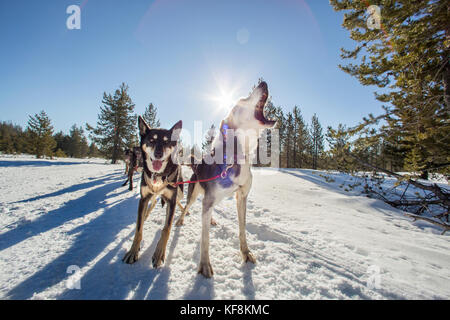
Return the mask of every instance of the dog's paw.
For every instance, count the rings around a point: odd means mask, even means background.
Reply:
[[[184,219],[182,219],[181,217],[177,220],[176,225],[178,227],[179,227],[183,225],[184,225]]]
[[[256,263],[256,260],[252,253],[249,251],[245,251],[247,252],[242,252],[242,258],[243,256],[244,263],[250,262],[254,264]]]
[[[152,260],[153,267],[156,268],[160,267],[164,262],[165,258],[165,248],[162,248],[162,246],[158,244],[153,255]]]
[[[217,222],[211,217],[211,222],[209,223],[213,226],[217,226]]]
[[[199,270],[198,268],[198,273],[203,275],[203,276],[207,278],[211,278],[212,277],[214,273],[212,267],[210,263],[200,263]]]
[[[124,262],[128,264],[132,264],[136,262],[137,261],[139,257],[138,250],[131,249],[131,250],[126,253],[122,260]]]

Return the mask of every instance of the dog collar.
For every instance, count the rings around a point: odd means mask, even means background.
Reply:
[[[160,177],[162,181],[172,182],[177,179],[176,178],[178,175],[179,167],[177,167],[173,173],[169,175],[165,175],[162,173],[149,172],[151,173],[150,175],[146,174],[151,180],[154,184],[157,182],[157,178],[159,178]]]

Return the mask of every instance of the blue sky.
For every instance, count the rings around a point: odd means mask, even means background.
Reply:
[[[353,48],[354,44],[349,38],[349,33],[341,27],[343,15],[333,11],[327,0],[197,0],[120,1],[116,0],[54,1],[15,1],[0,1],[0,36],[2,43],[0,54],[0,120],[9,121],[25,126],[29,115],[44,109],[50,116],[56,130],[68,131],[72,124],[96,123],[103,92],[113,92],[123,81],[128,84],[139,115],[151,101],[157,106],[163,127],[169,127],[182,118],[185,128],[192,130],[195,120],[203,121],[205,128],[212,123],[219,123],[228,110],[214,98],[226,96],[237,98],[247,94],[260,76],[267,80],[274,104],[288,110],[298,105],[307,121],[315,112],[324,128],[342,123],[354,126],[364,115],[381,112],[381,104],[375,100],[372,87],[364,87],[336,66],[342,62],[339,56],[341,47]],[[66,8],[71,4],[81,5],[81,30],[68,30],[66,26]]]

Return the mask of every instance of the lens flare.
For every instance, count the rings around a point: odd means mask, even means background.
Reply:
[[[212,98],[217,104],[220,109],[229,109],[233,104],[235,102],[233,96],[232,92],[221,91],[217,96]]]
[[[223,85],[218,85],[217,90],[215,93],[211,93],[206,95],[206,99],[210,101],[216,108],[217,112],[226,111],[232,108],[237,99],[237,98],[236,94],[237,90]]]

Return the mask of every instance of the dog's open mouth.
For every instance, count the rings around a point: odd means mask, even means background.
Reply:
[[[159,171],[161,169],[162,165],[162,161],[160,160],[152,160],[152,166],[155,171]]]
[[[254,116],[262,125],[273,126],[276,122],[277,121],[270,120],[265,117],[264,112],[264,107],[266,103],[268,96],[268,90],[266,82],[262,82],[258,85],[257,89],[259,89],[262,95],[259,99],[258,103],[256,104]]]
[[[260,107],[258,105],[255,110],[255,118],[263,125],[273,126],[276,122],[277,121],[267,119],[264,114],[264,107]]]

